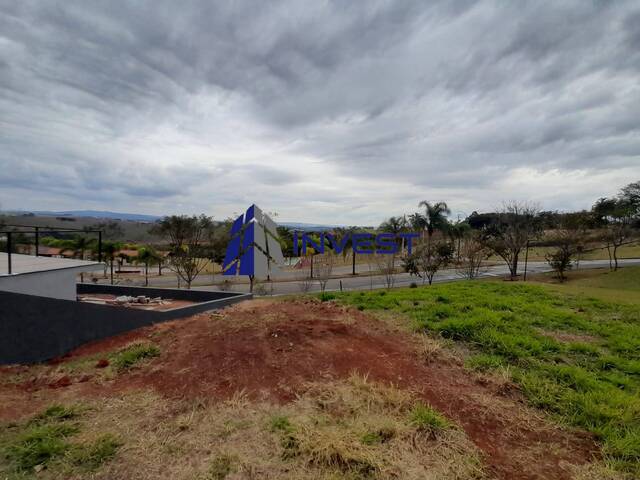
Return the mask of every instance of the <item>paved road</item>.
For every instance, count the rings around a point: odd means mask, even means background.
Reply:
[[[373,276],[349,276],[339,279],[332,279],[327,282],[327,291],[348,290],[362,290],[386,287],[384,276],[375,275]],[[300,281],[292,281],[263,283],[269,294],[277,295],[301,293],[303,289]],[[506,277],[510,272],[505,264],[485,268],[481,273],[481,277]],[[454,270],[448,269],[437,273],[433,282],[443,282],[454,281],[464,279]],[[409,286],[412,282],[421,283],[421,279],[404,273],[394,275],[394,287]],[[531,274],[548,272],[552,270],[546,262],[529,262],[527,272]],[[592,260],[588,261],[582,260],[580,264],[580,269],[595,268],[609,268],[609,260]],[[640,265],[640,259],[624,259],[619,261],[620,266],[631,265]],[[249,288],[248,284],[238,284],[233,286],[233,291],[248,292]],[[198,286],[193,289],[204,290],[218,290],[217,286]],[[320,287],[317,281],[314,281],[309,291],[319,291]]]

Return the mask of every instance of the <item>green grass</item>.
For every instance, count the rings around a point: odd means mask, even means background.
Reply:
[[[589,271],[575,270],[569,273],[569,281],[562,284],[554,284],[553,288],[562,293],[586,297],[591,297],[606,301],[617,303],[629,303],[640,304],[640,267],[624,267],[617,271],[601,270],[593,270]]]
[[[622,259],[627,258],[640,258],[640,244],[635,244],[631,245],[624,245],[618,249],[618,258]],[[555,249],[552,247],[533,247],[529,249],[528,261],[546,261],[545,255]],[[599,248],[583,254],[580,260],[608,260],[609,258],[608,253],[606,248]],[[502,261],[499,257],[493,256],[489,259],[496,262]]]
[[[222,480],[226,478],[233,470],[233,465],[238,460],[229,455],[222,455],[214,458],[211,464],[208,472],[205,478],[208,480]]]
[[[416,331],[426,331],[467,345],[473,353],[467,360],[467,366],[475,369],[490,370],[507,367],[532,404],[551,413],[563,422],[590,430],[601,440],[606,458],[617,468],[640,474],[640,306],[630,302],[611,302],[590,296],[576,295],[570,288],[563,290],[564,286],[540,285],[492,281],[441,284],[427,287],[386,291],[352,292],[339,295],[338,299],[362,310],[385,310],[402,313]],[[588,281],[602,289],[623,289],[627,296],[640,296],[640,269],[628,269]]]
[[[289,420],[286,416],[275,416],[270,419],[270,432],[280,432],[289,433],[293,431],[293,427]]]
[[[392,439],[396,435],[396,431],[390,427],[383,427],[375,430],[367,432],[363,435],[361,439],[363,444],[371,446],[374,445],[382,444]]]
[[[45,465],[54,458],[62,456],[69,451],[71,447],[67,440],[68,437],[78,432],[77,427],[65,424],[58,425],[42,425],[34,426],[17,436],[14,442],[8,445],[5,450],[5,457],[16,466],[18,470],[29,470],[38,465]]]
[[[441,414],[428,405],[422,403],[418,403],[413,408],[410,416],[411,424],[421,431],[433,434],[452,427],[452,424]]]
[[[86,470],[94,470],[98,468],[104,463],[112,459],[116,454],[122,443],[117,438],[110,434],[105,434],[89,445],[74,445],[68,456],[71,463]]]
[[[78,419],[81,408],[56,405],[51,406],[39,414],[20,424],[10,424],[0,430],[0,478],[21,478],[39,468],[45,468],[72,473],[76,467],[85,471],[94,470],[115,456],[121,444],[113,435],[105,434],[90,444],[72,442],[72,437],[81,432],[81,425]],[[13,476],[2,476],[8,474]]]
[[[119,351],[111,360],[111,362],[117,370],[125,370],[131,367],[143,359],[159,356],[160,352],[159,348],[153,344],[145,343],[135,343]]]

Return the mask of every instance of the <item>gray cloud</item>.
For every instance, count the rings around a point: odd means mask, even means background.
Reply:
[[[611,194],[623,183],[640,177],[640,9],[632,2],[390,2],[225,2],[14,2],[0,0],[0,201],[5,208],[105,207],[158,213],[206,211],[223,217],[254,201],[288,219],[374,224],[385,216],[413,207],[422,198],[446,199],[460,210],[490,208],[503,199],[532,194],[548,208],[587,208],[596,196]]]

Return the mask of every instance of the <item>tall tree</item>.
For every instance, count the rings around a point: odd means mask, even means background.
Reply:
[[[144,265],[145,271],[145,286],[148,286],[148,276],[149,266],[159,261],[161,258],[157,251],[151,246],[147,245],[142,247],[138,249],[138,255],[135,261]]]
[[[427,232],[429,243],[433,235],[436,230],[444,230],[448,223],[447,217],[451,212],[448,206],[445,202],[439,202],[431,203],[425,200],[419,203],[419,207],[424,207],[425,211],[423,216],[424,220],[424,225]]]
[[[483,244],[504,260],[509,269],[511,278],[513,281],[517,276],[520,255],[527,245],[541,230],[537,215],[539,211],[538,207],[530,203],[513,201],[504,204],[503,209],[497,213],[494,221],[483,230],[480,238]]]
[[[397,217],[393,216],[381,223],[379,230],[383,232],[397,234],[401,233],[406,230],[407,226],[406,218],[402,216]]]
[[[122,245],[120,243],[111,241],[105,241],[102,246],[102,250],[104,258],[108,262],[110,270],[110,282],[113,286],[114,282],[114,263],[116,256],[117,252],[121,249]]]
[[[633,238],[634,234],[632,227],[634,220],[637,216],[637,208],[630,199],[621,194],[618,198],[602,198],[597,201],[592,210],[597,222],[603,226],[603,239],[606,243],[610,258],[610,265],[614,271],[619,268],[618,255],[618,249]],[[611,265],[611,259],[613,259],[613,265]]]
[[[456,253],[456,261],[459,262],[461,254],[461,244],[463,239],[470,233],[471,229],[470,225],[464,221],[457,221],[457,222],[449,224],[447,228],[447,232],[451,240],[455,245]]]
[[[88,239],[84,236],[76,236],[72,241],[74,256],[79,256],[80,259],[83,260],[85,259],[85,252],[91,248],[92,241]],[[80,272],[81,282],[84,282],[84,272]]]
[[[378,230],[387,233],[391,233],[397,236],[399,234],[404,232],[408,229],[409,223],[404,215],[402,216],[393,216],[381,223]],[[405,240],[404,237],[396,241],[400,247],[400,253],[404,252],[405,244],[404,245]]]
[[[636,181],[638,182],[631,183],[621,189],[620,198],[624,199],[635,208],[635,214],[640,216],[640,181]]]
[[[170,245],[169,262],[170,267],[186,284],[189,290],[193,281],[206,266],[210,257],[208,253],[206,244],[213,224],[212,218],[205,215],[195,216],[173,216],[166,217],[153,227],[150,232],[161,236],[168,240]]]

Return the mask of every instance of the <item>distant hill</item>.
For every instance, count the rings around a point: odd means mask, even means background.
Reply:
[[[152,222],[162,218],[161,216],[106,211],[86,210],[75,210],[71,211],[36,211],[10,212],[19,215],[23,215],[31,213],[38,216],[53,217],[87,217],[99,219],[107,219]]]
[[[56,211],[12,211],[0,212],[19,217],[64,217],[83,219],[102,219],[117,220],[139,222],[154,222],[164,217],[160,216],[131,213],[114,212],[110,211],[86,210]],[[294,230],[319,232],[333,229],[342,226],[338,225],[318,224],[298,222],[277,222],[278,225]]]
[[[332,230],[333,228],[340,227],[339,225],[327,225],[306,223],[286,222],[277,222],[278,226],[286,227],[292,230],[307,231],[311,231],[320,232],[328,230]]]

